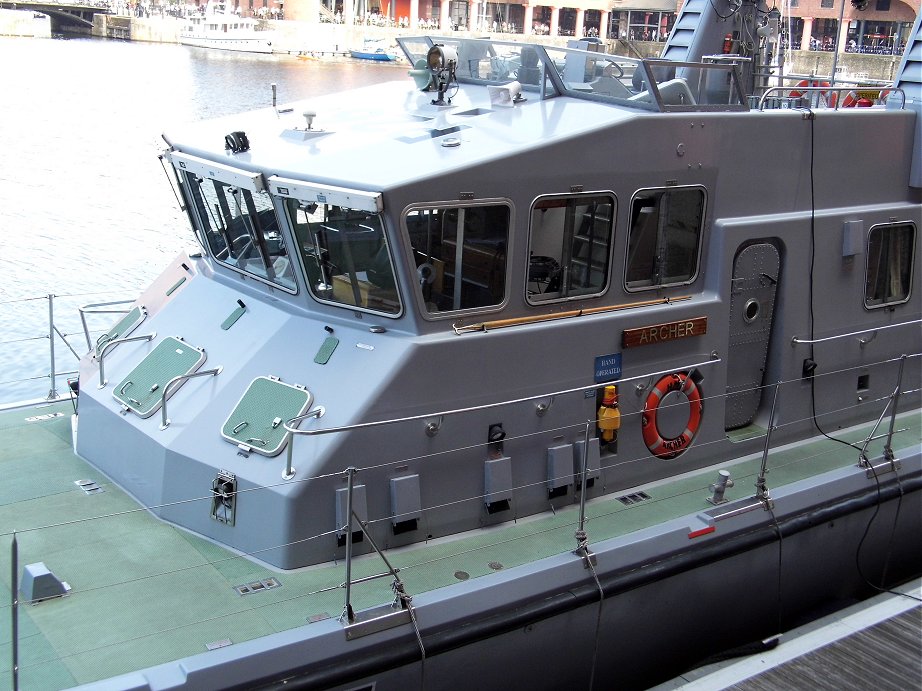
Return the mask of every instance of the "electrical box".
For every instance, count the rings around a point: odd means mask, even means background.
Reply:
[[[345,536],[345,532],[344,528],[347,522],[347,512],[348,490],[347,488],[336,489],[336,524],[337,536],[341,538]],[[366,489],[365,485],[354,485],[353,490],[352,507],[354,512],[364,520],[368,521],[366,493]],[[361,525],[353,518],[351,523],[353,535],[361,532]]]
[[[600,443],[598,437],[591,437],[589,441],[587,463],[587,486],[591,486],[593,482],[601,477],[600,450]],[[575,480],[575,484],[578,488],[581,483],[581,478],[583,458],[583,450],[585,447],[585,440],[579,440],[573,446],[573,463]]]
[[[396,527],[401,524],[405,524],[409,521],[418,521],[421,517],[421,504],[420,481],[418,474],[409,475],[389,479],[391,507],[391,520],[392,526]]]
[[[547,487],[550,492],[560,492],[573,482],[573,444],[565,444],[547,448]]]
[[[511,457],[503,456],[498,458],[486,460],[484,464],[484,502],[488,507],[504,501],[509,503],[512,498],[512,478]]]

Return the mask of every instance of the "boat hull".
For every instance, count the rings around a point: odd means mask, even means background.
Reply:
[[[199,37],[184,35],[179,40],[180,44],[195,47],[237,52],[268,54],[272,53],[272,42],[266,39],[244,38],[235,38]]]
[[[718,531],[703,538],[691,538],[686,518],[592,546],[595,564],[590,571],[581,555],[567,553],[413,598],[419,638],[411,623],[351,639],[334,617],[308,626],[108,681],[105,688],[220,688],[243,684],[325,689],[372,683],[376,689],[464,689],[457,670],[478,668],[478,689],[505,689],[520,683],[538,689],[607,687],[638,690],[669,679],[703,663],[720,651],[749,650],[752,645],[812,618],[922,573],[922,555],[912,545],[922,526],[922,470],[919,453],[904,458],[899,481],[881,472],[880,488],[862,472],[844,472],[779,493],[771,512],[761,507],[718,522]],[[745,500],[720,509],[722,513],[733,513]]]
[[[356,59],[376,61],[387,62],[391,62],[396,60],[396,55],[383,52],[356,51],[352,50],[350,54],[352,58]]]

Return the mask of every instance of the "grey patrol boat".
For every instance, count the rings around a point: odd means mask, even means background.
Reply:
[[[457,38],[401,38],[413,78],[170,130],[163,160],[201,248],[177,258],[82,357],[75,416],[64,403],[26,423],[21,410],[3,413],[6,476],[35,488],[1,509],[12,557],[13,666],[23,688],[86,685],[94,689],[253,688],[398,689],[641,688],[922,573],[920,418],[922,37],[918,20],[893,84],[847,85],[779,77],[777,17],[753,2],[687,1],[660,59],[632,60],[595,51]],[[10,453],[37,432],[45,455]]]

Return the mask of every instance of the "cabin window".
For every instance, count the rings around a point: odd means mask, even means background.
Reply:
[[[532,208],[527,297],[529,303],[535,303],[573,299],[602,294],[608,287],[615,201],[611,195],[581,195],[569,197],[549,197],[538,200]]]
[[[705,210],[705,191],[699,187],[673,187],[668,189],[642,190],[635,195],[631,209],[631,224],[625,273],[626,290],[638,290],[691,283],[697,275],[700,246]]]
[[[190,207],[199,221],[197,225],[204,243],[218,261],[242,272],[253,275],[294,292],[296,285],[286,246],[270,196],[267,192],[250,190],[186,172],[183,177],[187,183],[185,187],[191,197]]]
[[[491,204],[487,205],[453,206],[411,209],[404,218],[412,246],[418,282],[427,311],[431,314],[443,312],[490,307],[502,304],[505,298],[507,256],[511,211],[507,204]]]
[[[873,308],[902,303],[909,300],[912,275],[915,235],[915,226],[909,222],[900,224],[875,226],[870,229],[868,241],[866,291],[865,302],[866,307]]]
[[[321,204],[290,198],[285,200],[286,210],[297,240],[306,274],[309,290],[319,300],[358,309],[394,315],[399,313],[401,308],[397,292],[393,264],[380,216],[376,213],[327,204]]]

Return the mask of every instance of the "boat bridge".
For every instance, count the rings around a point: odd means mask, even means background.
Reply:
[[[89,1],[81,2],[77,0],[69,2],[61,1],[57,2],[38,0],[0,0],[0,8],[36,12],[50,16],[52,33],[59,33],[63,31],[76,31],[87,34],[93,27],[93,17],[97,14],[113,14],[106,3]]]

